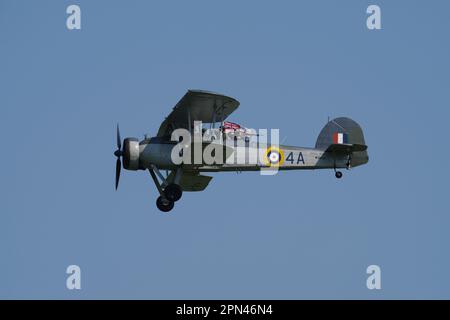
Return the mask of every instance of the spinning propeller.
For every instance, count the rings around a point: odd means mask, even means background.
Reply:
[[[123,153],[121,140],[119,128],[119,126],[117,123],[117,149],[114,153],[114,154],[117,158],[116,165],[115,186],[116,191],[117,190],[119,183],[121,168],[121,161],[120,157],[123,156]]]

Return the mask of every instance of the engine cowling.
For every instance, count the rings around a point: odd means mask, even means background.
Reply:
[[[123,155],[123,168],[129,170],[138,170],[139,168],[139,143],[138,139],[134,138],[126,138],[125,140],[124,138]]]

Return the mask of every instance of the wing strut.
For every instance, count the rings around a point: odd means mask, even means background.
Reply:
[[[192,136],[191,118],[190,103],[187,107],[187,120],[188,124],[187,126],[189,130],[189,132]]]
[[[212,118],[212,122],[210,124],[210,130],[213,129],[215,129],[216,113],[217,106],[217,102],[215,98],[214,105]]]

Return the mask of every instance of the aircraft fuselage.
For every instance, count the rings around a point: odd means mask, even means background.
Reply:
[[[218,161],[218,163],[206,163],[203,156],[201,162],[182,163],[184,170],[197,170],[203,172],[232,171],[256,171],[262,168],[271,168],[275,167],[280,170],[322,169],[339,168],[355,167],[367,163],[368,159],[367,154],[355,152],[351,159],[346,156],[337,156],[319,149],[280,145],[277,149],[280,159],[274,164],[266,160],[268,151],[271,146],[263,145],[249,144],[245,146],[228,146],[228,153],[224,150],[224,161]],[[142,141],[139,146],[139,169],[147,169],[155,166],[164,170],[172,170],[178,167],[173,162],[171,156],[176,143],[154,143]],[[202,149],[203,154],[205,151],[205,144]]]

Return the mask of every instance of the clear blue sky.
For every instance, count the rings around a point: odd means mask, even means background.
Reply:
[[[185,299],[244,298],[285,299],[310,298],[450,298],[449,171],[450,64],[449,1],[63,1],[0,1],[0,132],[2,147],[0,178],[0,298],[174,298]],[[120,122],[123,136],[143,137],[144,133],[155,134],[162,120],[188,88],[216,91],[238,98],[242,105],[229,119],[253,128],[280,128],[280,135],[288,144],[312,147],[328,116],[350,116],[363,126],[370,155],[370,164],[344,173],[342,181],[335,179],[332,171],[299,171],[264,177],[256,173],[216,173],[206,192],[185,194],[169,216],[155,209],[156,190],[147,172],[123,172],[119,192],[114,190],[115,123]],[[366,7],[373,2],[382,8],[382,31],[369,31],[366,27]],[[69,31],[66,27],[66,8],[70,4],[79,4],[82,11],[82,31]],[[66,290],[66,269],[69,264],[78,264],[82,271],[82,291]],[[382,291],[366,289],[366,268],[375,263],[382,269]]]

